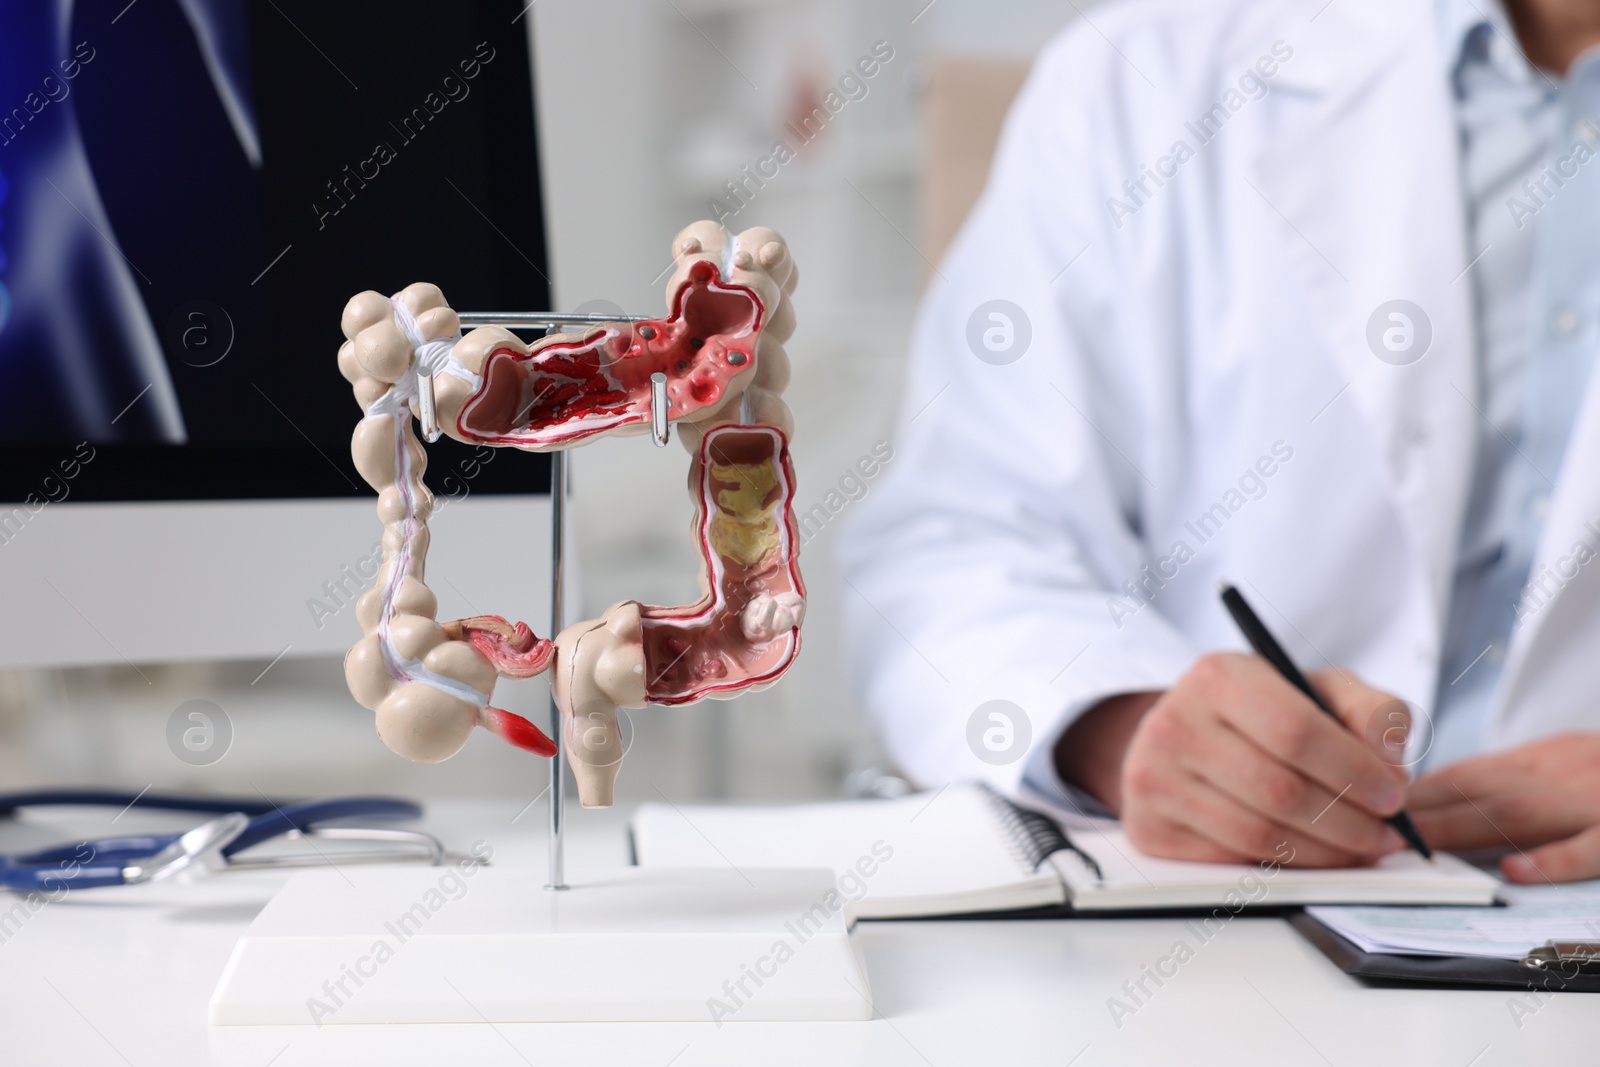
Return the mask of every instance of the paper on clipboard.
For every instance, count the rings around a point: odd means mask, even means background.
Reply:
[[[1600,941],[1600,881],[1550,886],[1504,885],[1498,894],[1506,907],[1424,907],[1308,906],[1306,913],[1365,952],[1408,955],[1467,956],[1522,960],[1532,948],[1550,941]]]

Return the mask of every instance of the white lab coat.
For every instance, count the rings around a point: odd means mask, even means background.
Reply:
[[[1342,0],[1331,5],[1182,0],[1099,6],[1045,49],[1006,124],[987,189],[932,282],[919,317],[892,462],[842,539],[846,641],[858,691],[901,765],[923,784],[979,776],[1013,790],[1026,759],[992,765],[974,757],[967,724],[978,705],[1001,698],[1024,709],[1038,760],[1081,709],[1112,693],[1169,687],[1201,652],[1246,647],[1217,600],[1218,579],[1235,581],[1303,667],[1342,665],[1421,709],[1413,747],[1425,744],[1479,414],[1471,298],[1455,121],[1430,0]],[[1502,748],[1569,728],[1600,729],[1600,566],[1573,545],[1599,550],[1600,432],[1600,375],[1589,387],[1549,509],[1534,576],[1553,566],[1576,576],[1516,628],[1483,747]],[[1394,298],[1421,306],[1433,331],[1426,356],[1403,366],[1377,359],[1367,340],[1369,317]],[[992,298],[1018,304],[1032,329],[1025,355],[1000,366],[976,358],[967,338],[970,314]],[[1261,99],[1245,99],[1204,145],[1186,124],[1219,103],[1278,41],[1287,50]],[[1173,175],[1134,204],[1123,183],[1158,165]],[[1143,606],[1123,589],[1130,580],[1152,594]],[[1180,138],[1194,153],[1179,165],[1171,156]],[[1137,210],[1114,220],[1111,198]]]

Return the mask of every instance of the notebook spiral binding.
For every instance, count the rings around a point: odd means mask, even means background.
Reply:
[[[986,784],[980,783],[981,792],[990,801],[1019,857],[1029,870],[1035,872],[1048,856],[1060,851],[1072,851],[1094,872],[1097,878],[1104,877],[1098,865],[1087,853],[1074,846],[1054,820],[1041,813],[1017,806]]]

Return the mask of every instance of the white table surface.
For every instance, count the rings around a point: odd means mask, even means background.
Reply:
[[[0,1065],[304,1066],[325,1064],[624,1065],[687,1067],[710,1064],[907,1065],[1247,1065],[1334,1067],[1397,1064],[1451,1067],[1600,1063],[1600,995],[1519,996],[1531,1013],[1510,1010],[1519,995],[1501,991],[1370,989],[1342,974],[1281,920],[1238,918],[1203,946],[1176,920],[1101,920],[863,923],[855,929],[879,1014],[866,1023],[572,1024],[252,1027],[209,1027],[205,1005],[236,939],[284,876],[238,871],[191,884],[80,891],[0,933]],[[426,825],[459,850],[482,838],[495,846],[494,863],[543,866],[542,803],[517,816],[521,803],[435,803]],[[572,811],[569,872],[625,864],[624,813]],[[129,832],[149,825],[134,811],[110,828],[105,817],[62,814],[0,826],[0,850],[39,847],[78,835]],[[1107,1001],[1181,939],[1188,939],[1196,954],[1133,1015],[1114,1022]]]

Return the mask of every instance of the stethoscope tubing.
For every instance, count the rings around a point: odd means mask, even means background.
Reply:
[[[0,794],[0,816],[14,814],[19,808],[45,806],[102,806],[188,812],[218,815],[238,812],[251,817],[244,830],[219,852],[223,859],[289,832],[310,830],[314,825],[351,818],[416,819],[423,813],[420,804],[397,798],[373,796],[344,797],[284,803],[265,798],[210,797],[79,789],[75,790],[47,790]],[[129,835],[129,836],[63,844],[19,855],[0,855],[0,886],[18,892],[62,893],[66,890],[125,884],[125,868],[156,855],[175,843],[181,834]]]

